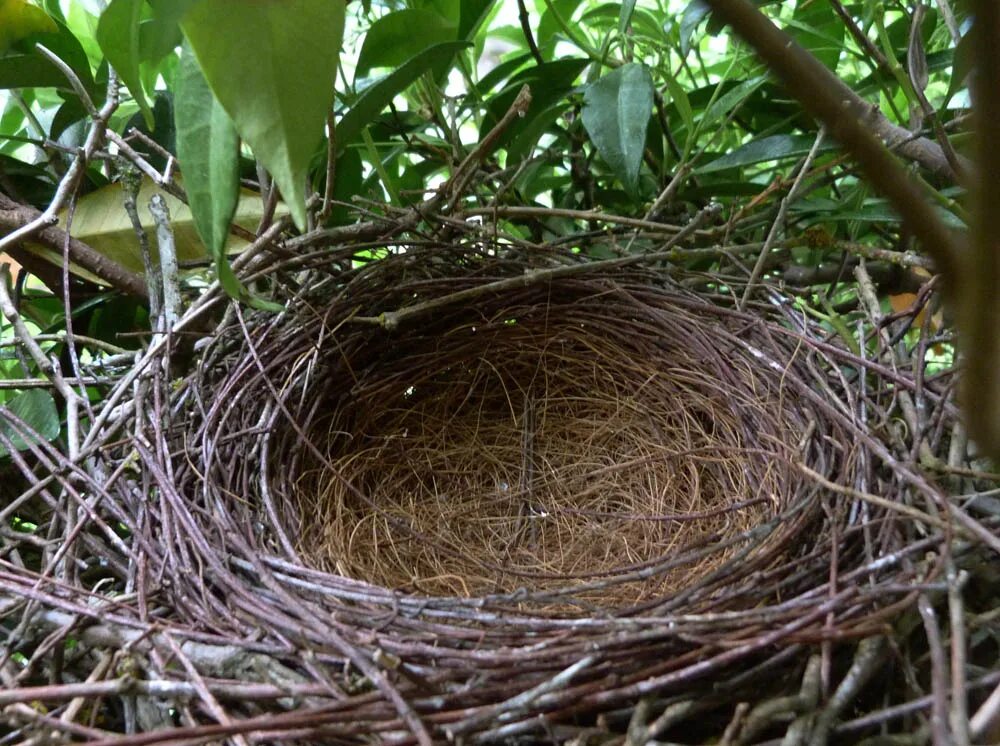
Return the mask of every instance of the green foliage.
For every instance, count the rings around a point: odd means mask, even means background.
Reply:
[[[153,115],[140,79],[140,24],[143,7],[143,0],[112,0],[101,16],[97,29],[96,37],[111,66],[115,68],[128,88],[139,107],[148,126],[153,127]]]
[[[306,224],[305,187],[309,164],[320,139],[332,103],[344,18],[344,0],[258,0],[252,4],[241,0],[203,0],[191,6],[181,23],[206,80],[239,132],[279,185],[297,226],[303,230]]]
[[[40,439],[46,441],[52,440],[60,434],[60,419],[52,395],[44,390],[30,389],[15,394],[3,404],[11,414],[19,419],[34,435],[13,426],[4,419],[0,419],[0,429],[16,450],[25,450]],[[7,449],[0,443],[0,458],[8,455]]]
[[[189,202],[190,214],[171,202],[182,260],[192,264],[189,291],[216,278],[231,295],[256,304],[228,267],[235,232],[244,245],[268,218],[257,188],[258,164],[274,178],[297,230],[341,226],[370,216],[380,202],[411,206],[444,181],[508,113],[523,84],[531,87],[532,105],[492,138],[474,186],[479,204],[509,203],[644,215],[675,176],[682,173],[661,218],[682,223],[714,200],[722,203],[734,241],[762,241],[816,137],[817,127],[743,43],[731,39],[702,0],[655,0],[615,3],[592,0],[526,0],[528,38],[514,3],[491,0],[380,0],[346,4],[338,0],[113,0],[97,16],[86,2],[0,0],[0,190],[12,200],[44,210],[52,200],[75,150],[85,144],[92,122],[76,85],[35,46],[40,43],[66,63],[96,107],[105,104],[111,67],[117,74],[121,103],[107,124],[141,153],[149,170],[171,178],[171,190]],[[869,0],[844,3],[852,29],[830,3],[799,0],[756,4],[890,122],[932,143],[939,137],[931,122],[939,123],[960,156],[969,148],[961,127],[971,66],[965,5],[952,3],[963,38],[956,44],[935,4],[928,4],[923,23],[914,31],[908,6]],[[780,229],[790,242],[816,226],[838,240],[885,247],[902,240],[892,209],[866,186],[832,139],[827,137]],[[115,160],[101,160],[111,146],[102,148],[80,178],[78,221],[88,229],[91,205],[101,205],[113,230],[73,231],[105,257],[133,272],[141,266],[134,232],[119,206]],[[500,220],[499,231],[541,241],[589,226],[568,217]],[[916,163],[915,173],[939,190],[938,209],[950,225],[965,230],[960,190]],[[93,335],[120,345],[110,298],[98,296],[86,320]],[[788,253],[785,268],[841,261],[835,249],[827,246]],[[143,316],[129,308],[127,331]],[[691,266],[711,271],[711,263],[692,259]],[[933,116],[921,111],[920,89]],[[649,248],[639,240],[629,250]]]
[[[175,81],[177,143],[178,156],[185,165],[185,183],[189,202],[198,232],[215,263],[220,283],[232,297],[238,297],[242,290],[227,261],[225,247],[231,222],[237,206],[239,187],[239,138],[232,121],[212,93],[192,53],[187,49],[182,55]]]
[[[583,122],[597,150],[630,192],[636,192],[649,118],[653,103],[653,81],[648,69],[643,65],[632,63],[621,67],[588,86],[584,94]],[[686,107],[687,121],[692,120],[690,107]]]

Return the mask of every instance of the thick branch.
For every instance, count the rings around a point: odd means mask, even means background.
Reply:
[[[825,67],[746,0],[706,0],[707,4],[759,53],[761,57],[807,111],[826,125],[829,131],[856,159],[867,179],[890,200],[935,262],[937,268],[953,283],[957,280],[962,246],[936,215],[926,196],[873,133],[879,134],[889,145],[908,157],[926,159],[937,150],[937,156],[930,161],[936,165],[938,157],[949,175],[947,161],[936,142],[902,142],[901,132]]]
[[[57,226],[50,226],[41,230],[32,236],[32,240],[61,253],[68,238],[69,256],[73,262],[123,293],[146,300],[148,296],[146,285],[142,277],[101,254],[88,245],[71,236]],[[32,207],[19,204],[0,194],[0,230],[13,231],[29,224],[41,214]]]

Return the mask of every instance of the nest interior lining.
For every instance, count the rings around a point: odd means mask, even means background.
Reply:
[[[345,382],[324,394],[327,414],[313,420],[308,433],[326,457],[310,462],[288,488],[300,512],[299,552],[318,568],[388,588],[431,595],[463,597],[563,589],[591,605],[618,607],[666,597],[706,576],[732,558],[740,543],[731,542],[782,509],[794,487],[786,463],[802,436],[801,418],[790,416],[780,381],[761,377],[724,323],[704,324],[679,307],[651,307],[625,295],[612,302],[588,286],[547,291],[543,303],[517,306],[499,302],[480,308],[476,324],[464,313],[450,313],[419,329],[346,335],[329,358],[328,380]],[[691,553],[691,559],[670,570],[635,579],[636,571]],[[697,551],[714,543],[728,547],[719,551]]]

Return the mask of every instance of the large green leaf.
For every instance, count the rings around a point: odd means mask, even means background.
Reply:
[[[0,89],[7,89],[37,87],[60,87],[66,89],[71,89],[69,83],[65,76],[49,61],[36,53],[3,56],[5,57],[0,57]]]
[[[17,432],[15,428],[4,419],[0,417],[0,430],[12,441],[12,445],[17,451],[25,450],[32,444],[39,442],[39,438],[43,441],[51,441],[60,434],[60,419],[52,395],[46,391],[39,389],[29,389],[13,396],[4,406],[8,410],[36,433],[38,438],[30,436],[26,438]],[[9,450],[0,444],[0,457],[9,456]]]
[[[585,128],[598,151],[631,194],[636,192],[649,118],[653,107],[653,81],[649,70],[641,64],[630,63],[615,70],[588,86],[585,91],[582,117]]]
[[[123,190],[120,182],[114,182],[89,193],[78,199],[72,220],[71,233],[111,260],[135,272],[143,272],[143,264],[132,222],[123,207]],[[190,207],[167,192],[163,196],[169,210],[178,259],[183,262],[204,260],[209,254],[195,227],[195,221]],[[249,231],[255,231],[263,214],[263,204],[258,192],[242,189],[233,222]],[[152,180],[143,178],[137,199],[141,224],[150,241],[150,247],[156,260],[157,250],[152,217],[146,208],[152,196],[161,191]],[[29,249],[61,266],[62,252],[48,250],[38,245],[28,245]],[[239,253],[248,243],[245,239],[229,235],[225,250],[227,254]],[[279,201],[275,215],[283,216],[288,214],[288,208]],[[74,265],[71,270],[94,281],[100,281]],[[60,227],[66,226],[66,209],[60,215]]]
[[[214,261],[221,286],[234,298],[245,294],[232,271],[225,253],[225,247],[239,195],[239,139],[232,121],[212,93],[192,53],[185,48],[175,77],[175,112],[178,156],[183,170],[189,203],[197,231]]]
[[[278,184],[299,230],[306,228],[305,189],[308,167],[331,110],[344,21],[344,0],[203,0],[191,6],[181,24],[213,93],[233,120],[237,130]]]
[[[26,46],[32,45],[21,54],[12,54],[0,57],[0,88],[55,87],[72,92],[71,84],[64,74],[33,46],[35,42],[43,45],[70,67],[95,99],[100,95],[95,85],[87,55],[80,42],[63,23],[54,23],[55,31],[33,34],[22,43]]]
[[[831,3],[827,2],[798,3],[787,28],[789,32],[802,46],[813,54],[819,61],[832,70],[836,70],[837,65],[844,48],[843,41],[845,26],[835,12]]]
[[[168,20],[155,17],[141,23],[139,29],[140,51],[143,61],[155,63],[159,61],[182,43],[183,39],[179,25]]]
[[[406,9],[385,15],[374,23],[367,32],[356,66],[356,77],[362,77],[374,67],[397,67],[429,47],[456,39],[457,27],[447,19],[432,11],[413,9]]]
[[[142,87],[139,67],[141,59],[140,36],[140,22],[142,18],[143,0],[112,0],[101,15],[96,32],[96,38],[108,60],[118,73],[140,108],[148,127],[154,127],[153,114]]]
[[[362,128],[371,122],[392,100],[395,96],[403,91],[425,71],[451,58],[457,51],[472,45],[468,42],[453,41],[436,45],[424,50],[364,90],[352,106],[338,123],[336,135],[338,147],[341,151],[356,140]]]

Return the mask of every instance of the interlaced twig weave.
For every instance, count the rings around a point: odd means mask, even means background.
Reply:
[[[24,723],[101,744],[127,721],[143,732],[122,737],[123,744],[236,740],[334,743],[463,741],[698,742],[728,734],[729,743],[756,743],[800,728],[819,743],[837,733],[846,740],[941,706],[941,681],[921,705],[905,651],[886,642],[891,627],[916,609],[933,619],[943,580],[997,538],[996,518],[978,522],[949,498],[932,468],[955,423],[951,376],[921,376],[850,350],[834,334],[776,291],[744,312],[735,310],[738,292],[711,280],[692,294],[661,268],[591,266],[572,252],[508,253],[500,246],[422,246],[335,270],[275,269],[291,301],[283,315],[253,314],[231,306],[192,375],[175,382],[165,378],[166,349],[151,360],[85,465],[70,464],[47,445],[33,448],[54,476],[17,505],[38,504],[52,526],[75,525],[74,542],[55,562],[79,562],[74,586],[19,569],[7,558],[0,567],[8,637],[23,635],[32,667],[70,638],[86,653],[62,652],[63,682],[22,676],[7,658],[8,708],[55,701],[54,710]],[[917,401],[922,432],[907,431],[905,409]],[[969,685],[976,692],[997,678],[988,671]]]

